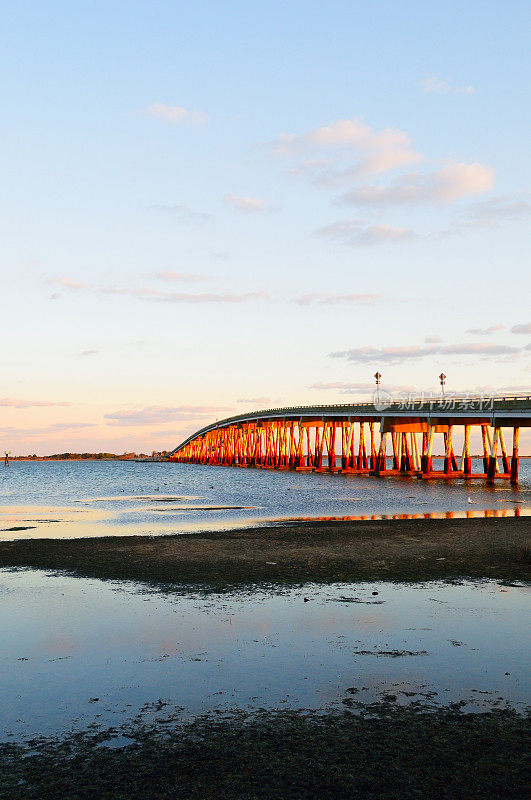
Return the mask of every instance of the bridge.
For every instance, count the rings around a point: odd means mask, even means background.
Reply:
[[[199,430],[180,444],[170,455],[172,462],[262,468],[269,469],[362,474],[378,476],[407,475],[427,479],[483,478],[491,486],[496,479],[506,479],[516,486],[519,474],[519,429],[531,426],[531,395],[518,396],[414,398],[405,401],[287,407],[246,413],[218,421]],[[480,468],[474,472],[469,440],[473,429],[481,433],[482,453],[479,460]],[[435,450],[443,450],[441,469],[434,468]],[[463,442],[460,454],[454,451],[457,432]],[[508,452],[506,441],[512,446]]]

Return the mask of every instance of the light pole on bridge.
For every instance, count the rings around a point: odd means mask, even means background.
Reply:
[[[380,403],[380,385],[382,376],[381,373],[377,372],[374,375],[374,376],[376,383],[376,399],[378,406]]]
[[[444,400],[445,394],[445,384],[446,376],[442,371],[441,374],[438,376],[440,381],[441,389],[441,396],[442,400]]]

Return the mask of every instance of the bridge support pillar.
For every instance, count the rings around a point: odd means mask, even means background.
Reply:
[[[471,468],[470,445],[470,435],[471,425],[465,425],[463,453],[461,469],[465,476],[471,476]]]
[[[367,468],[367,457],[365,449],[365,427],[363,423],[364,422],[360,422],[360,434],[358,450],[358,472],[363,469]]]
[[[497,427],[495,431],[491,449],[491,453],[489,458],[487,474],[487,485],[494,485],[494,481],[497,468],[497,452],[499,436],[499,430]]]
[[[400,464],[398,454],[397,435],[393,430],[391,433],[391,438],[393,453],[393,470],[398,471],[400,467]]]
[[[453,426],[449,425],[448,428],[448,433],[444,434],[446,449],[445,448],[444,468],[444,472],[446,476],[451,472],[452,466],[452,457],[453,453],[452,446],[453,430]]]
[[[484,471],[486,474],[488,470],[489,458],[488,447],[487,430],[487,426],[482,424],[481,429],[482,438],[483,454],[483,465]]]
[[[378,453],[376,457],[376,461],[373,475],[379,477],[386,473],[386,443],[387,433],[385,432],[381,432],[380,447]]]
[[[503,472],[506,474],[510,474],[510,468],[509,461],[506,448],[503,431],[500,427],[499,432],[499,438],[502,455]]]
[[[370,421],[369,425],[370,435],[371,449],[371,453],[369,463],[371,471],[376,469],[376,456],[375,433],[375,423]]]
[[[518,484],[519,462],[519,428],[515,427],[513,430],[513,445],[511,463],[510,478],[510,482],[513,486]]]
[[[423,442],[423,454],[421,458],[421,468],[422,474],[426,477],[430,477],[432,470],[432,453],[434,434],[434,428],[430,424],[426,442]]]
[[[336,468],[336,455],[335,451],[336,429],[336,422],[331,422],[329,429],[329,437],[328,460],[328,466],[330,471],[334,471]]]
[[[408,441],[408,437],[407,432],[402,432],[402,456],[401,471],[406,474],[411,472],[413,470],[412,455],[409,446]]]

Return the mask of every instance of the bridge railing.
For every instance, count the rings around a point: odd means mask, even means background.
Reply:
[[[496,403],[495,408],[500,408],[502,403],[511,408],[523,401],[528,401],[531,405],[531,395],[521,395],[490,395],[478,396],[448,395],[444,398],[437,398],[415,397],[394,401],[390,403],[367,402],[351,403],[338,403],[319,405],[314,404],[262,409],[258,411],[239,414],[220,421],[225,422],[247,418],[250,414],[273,415],[282,412],[297,412],[301,410],[320,410],[341,409],[356,408],[382,410],[402,409],[405,407],[426,408],[446,406],[450,403],[454,404],[461,403],[466,404],[481,403],[485,406]]]
[[[448,407],[449,402],[453,405],[462,404],[466,408],[472,403],[483,403],[482,408],[492,407],[499,411],[503,407],[512,408],[525,401],[531,402],[531,395],[527,394],[517,395],[486,395],[480,396],[448,395],[444,398],[413,397],[386,403],[369,402],[351,403],[339,403],[318,405],[314,404],[261,409],[253,412],[246,412],[217,421],[217,424],[225,424],[246,419],[250,416],[256,415],[265,416],[283,413],[287,415],[291,412],[296,413],[309,410],[325,413],[334,409],[357,409],[366,410],[373,409],[377,412],[386,412],[408,408],[422,409],[441,408]]]
[[[241,422],[279,416],[286,417],[302,415],[310,412],[316,416],[336,415],[343,410],[347,416],[354,416],[368,412],[373,415],[392,416],[393,412],[429,413],[446,412],[456,410],[460,413],[465,413],[467,409],[477,412],[492,413],[499,411],[508,411],[531,407],[531,394],[523,393],[512,394],[452,395],[448,393],[443,397],[427,397],[423,395],[416,397],[405,397],[389,403],[383,402],[340,403],[321,405],[304,405],[273,408],[243,413],[212,422],[185,439],[171,452],[175,452],[197,437],[218,427],[225,427]]]

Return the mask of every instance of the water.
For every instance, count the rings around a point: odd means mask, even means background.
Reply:
[[[179,709],[184,716],[229,709],[288,708],[344,708],[353,701],[372,702],[391,692],[402,705],[417,700],[441,705],[464,700],[470,712],[509,705],[521,710],[529,697],[528,641],[523,626],[527,591],[523,586],[482,583],[403,585],[381,583],[288,589],[282,593],[229,594],[221,596],[169,595],[127,584],[49,575],[41,571],[0,571],[0,654],[0,740],[13,740],[85,727],[92,722],[116,726],[135,717],[160,720]]]
[[[9,467],[0,467],[0,539],[55,537],[180,533],[236,527],[283,519],[322,517],[369,517],[376,516],[446,514],[483,516],[486,511],[501,515],[528,514],[531,509],[531,461],[521,460],[521,486],[512,488],[505,480],[487,488],[483,480],[459,481],[422,481],[415,478],[375,478],[367,476],[303,473],[164,463],[106,462],[12,462]]]
[[[401,704],[419,700],[442,704],[464,700],[471,711],[509,705],[521,709],[529,699],[524,628],[526,589],[520,585],[502,586],[495,582],[421,585],[355,584],[226,595],[168,595],[131,583],[105,582],[25,570],[0,570],[0,739],[20,739],[93,724],[116,725],[137,717],[160,720],[176,711],[185,716],[237,708],[344,708],[355,701],[371,702],[390,692]],[[271,520],[334,517],[512,515],[531,511],[531,479],[528,461],[522,461],[522,484],[516,489],[501,481],[490,489],[482,481],[450,482],[283,472],[158,463],[74,462],[15,462],[0,471],[0,535],[1,539],[180,533],[266,523]]]

